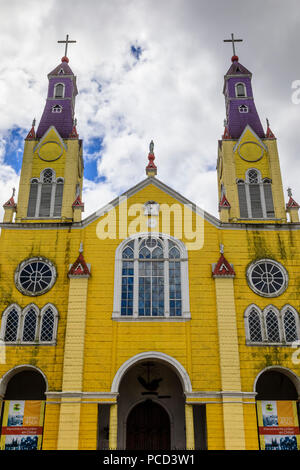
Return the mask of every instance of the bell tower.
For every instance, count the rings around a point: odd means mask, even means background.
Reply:
[[[67,222],[80,221],[83,205],[81,201],[83,172],[82,141],[79,137],[76,129],[75,108],[75,101],[77,93],[76,77],[70,68],[67,53],[68,44],[72,42],[67,35],[66,41],[57,41],[65,43],[65,55],[61,58],[61,63],[48,74],[48,89],[45,107],[36,131],[34,121],[25,141],[24,151],[16,213],[16,222]]]
[[[224,222],[263,222],[282,223],[287,222],[278,151],[275,137],[270,128],[268,119],[266,133],[263,128],[255,105],[252,87],[252,73],[241,64],[235,52],[235,41],[240,43],[241,39],[235,39],[232,33],[232,38],[224,42],[232,42],[233,50],[232,63],[224,77],[223,93],[225,98],[226,116],[224,123],[224,133],[218,145],[218,158],[217,163],[220,219]]]

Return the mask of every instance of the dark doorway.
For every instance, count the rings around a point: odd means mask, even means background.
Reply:
[[[127,420],[126,449],[129,450],[170,450],[170,420],[168,415],[164,408],[151,400],[147,400],[137,405],[136,405],[130,413]]]
[[[294,385],[290,379],[284,374],[277,371],[273,370],[271,371],[267,371],[262,374],[257,381],[256,390],[257,393],[256,400],[291,400],[297,401],[298,397],[297,391]]]
[[[25,370],[18,373],[11,378],[7,386],[4,400],[45,400],[46,383],[43,377],[40,373],[36,371]]]

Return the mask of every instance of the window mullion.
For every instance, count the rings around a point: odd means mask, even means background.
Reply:
[[[263,218],[267,218],[267,213],[266,208],[265,197],[264,188],[262,183],[259,183],[260,192],[261,200],[262,211],[263,213]]]
[[[164,306],[165,316],[168,317],[170,316],[170,310],[169,291],[170,290],[169,283],[169,261],[170,260],[166,259],[164,261]]]
[[[38,217],[39,215],[40,206],[41,200],[42,182],[39,182],[38,185],[37,197],[35,213],[35,217]]]
[[[138,317],[138,304],[139,298],[138,300],[139,290],[139,270],[138,249],[138,240],[137,237],[134,241],[134,272],[133,303],[133,317]]]
[[[249,218],[252,218],[252,213],[251,200],[249,187],[249,183],[245,183],[245,189],[247,204],[248,210],[248,214]]]
[[[51,194],[50,207],[50,217],[53,216],[54,212],[55,193],[56,191],[56,182],[52,182]]]

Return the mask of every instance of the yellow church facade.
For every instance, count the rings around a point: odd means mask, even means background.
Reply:
[[[218,144],[217,171],[220,219],[211,216],[158,179],[152,141],[144,180],[87,218],[83,217],[82,187],[84,150],[74,122],[74,104],[77,91],[75,78],[66,58],[50,73],[47,103],[38,130],[33,126],[26,139],[17,204],[13,197],[4,205],[5,213],[1,226],[0,311],[0,398],[2,405],[1,449],[22,448],[22,435],[37,436],[37,447],[44,450],[165,449],[252,450],[290,446],[299,447],[300,345],[299,310],[300,227],[297,204],[291,196],[285,204],[276,139],[270,128],[263,132],[251,100],[251,76],[234,55],[231,67],[225,76],[224,92],[228,111],[224,134]],[[39,402],[39,418],[31,422],[35,429],[30,433],[19,409]]]

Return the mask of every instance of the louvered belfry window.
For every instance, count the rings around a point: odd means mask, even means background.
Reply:
[[[55,172],[51,169],[45,169],[41,174],[40,179],[34,178],[31,182],[28,206],[27,217],[37,217],[41,218],[56,217],[61,217],[64,182],[63,178],[55,178]]]
[[[242,179],[237,180],[238,195],[240,210],[240,218],[264,219],[265,218],[274,218],[275,216],[272,192],[271,179],[266,178],[262,181],[259,171],[255,169],[247,170],[246,181]]]

